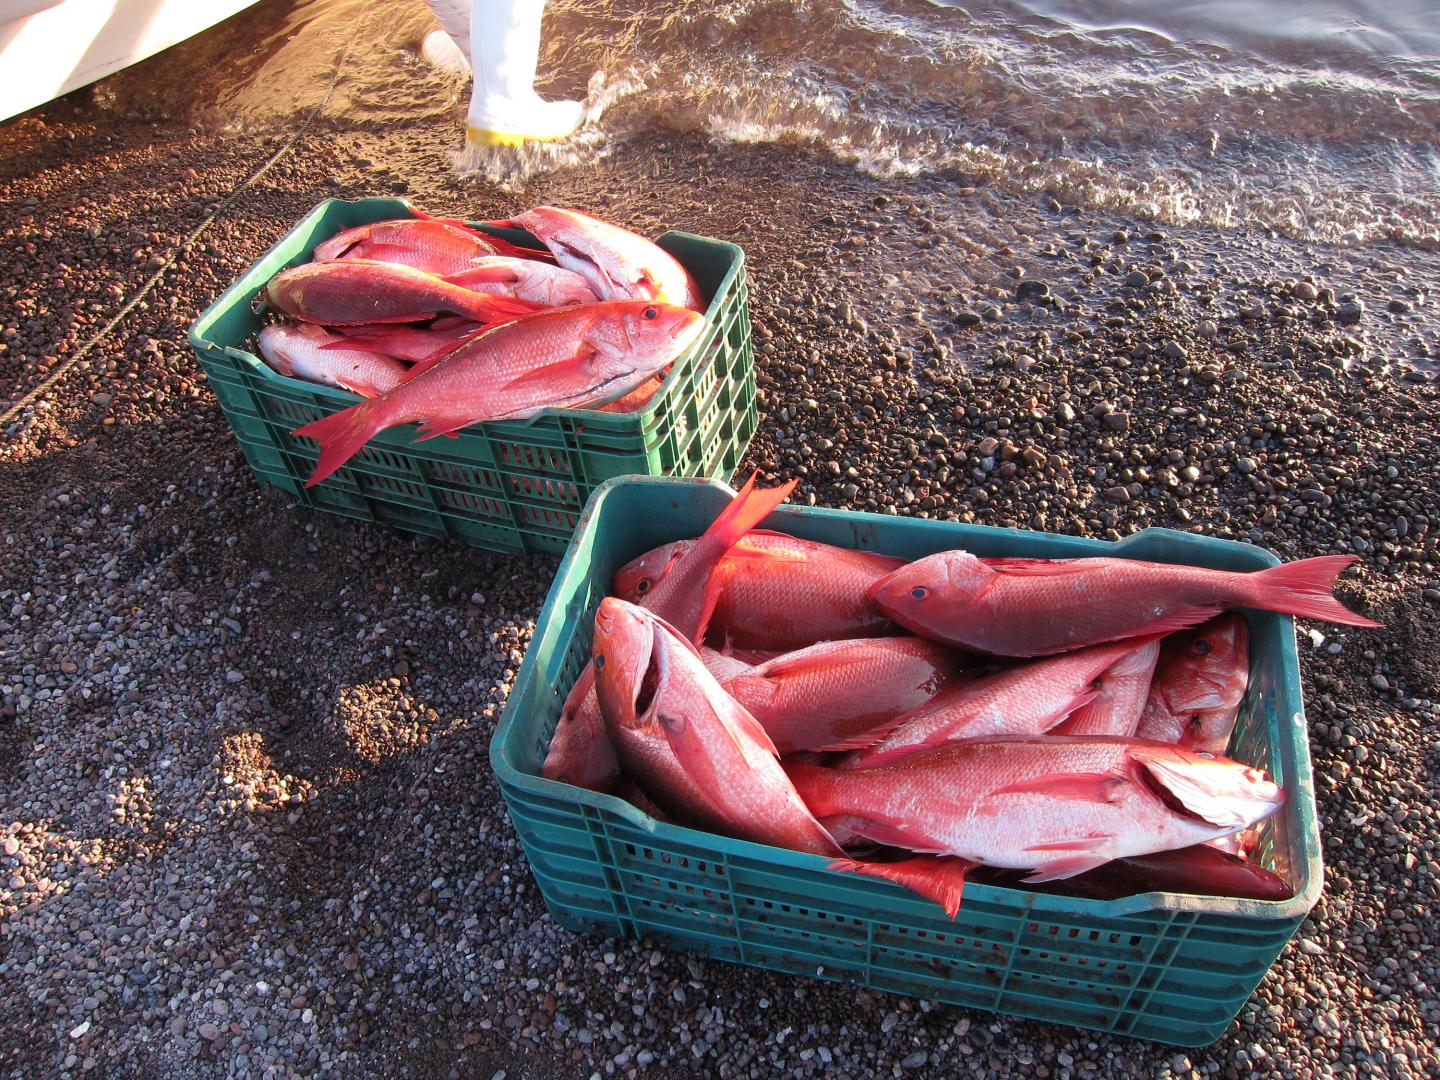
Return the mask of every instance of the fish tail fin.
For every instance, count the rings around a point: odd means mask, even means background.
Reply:
[[[899,884],[939,904],[949,918],[955,920],[960,907],[967,873],[975,864],[959,857],[949,856],[921,855],[893,863],[869,862],[846,858],[833,860],[827,868],[834,871],[853,873],[874,877]]]
[[[322,418],[295,430],[290,434],[316,440],[320,445],[321,451],[317,467],[305,484],[306,489],[312,487],[329,477],[359,451],[373,435],[387,425],[384,417],[376,407],[379,399],[371,399],[342,411]]]
[[[732,547],[747,533],[756,527],[787,498],[798,484],[798,477],[771,489],[755,489],[758,471],[751,475],[742,488],[706,530],[706,537],[726,551]]]
[[[1338,624],[1375,628],[1383,625],[1349,610],[1331,595],[1338,575],[1358,560],[1353,555],[1333,555],[1305,559],[1264,570],[1257,573],[1249,603],[1261,608]]]
[[[701,539],[707,546],[714,545],[716,562],[727,553],[746,535],[787,499],[799,482],[797,477],[775,488],[759,490],[754,486],[759,472],[755,471],[736,495],[706,530]],[[705,583],[697,640],[702,640],[721,594],[724,577],[713,570]]]
[[[549,308],[545,305],[501,294],[472,292],[458,285],[454,287],[463,293],[464,299],[456,303],[465,309],[463,314],[476,321],[492,325],[514,320]]]

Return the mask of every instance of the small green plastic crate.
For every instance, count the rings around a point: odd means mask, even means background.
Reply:
[[[644,410],[625,414],[548,408],[531,420],[476,424],[449,438],[411,444],[415,424],[383,431],[333,476],[311,490],[303,486],[319,458],[316,442],[291,436],[291,430],[360,401],[353,393],[278,375],[249,349],[264,320],[250,306],[261,288],[281,269],[309,261],[316,245],[347,227],[414,215],[408,203],[387,197],[354,201],[326,200],[317,206],[196,320],[188,339],[257,479],[284,489],[309,507],[425,534],[457,539],[486,549],[510,552],[563,551],[583,507],[598,484],[623,474],[729,476],[744,454],[757,425],[750,314],[743,251],[735,244],[669,231],[656,242],[689,269],[709,302],[706,334],[674,364],[660,391]],[[523,246],[541,247],[534,237],[521,229],[485,230]]]
[[[730,839],[654,820],[627,802],[542,778],[538,774],[567,691],[588,659],[594,615],[615,569],[655,545],[697,534],[727,502],[731,489],[703,480],[629,478],[602,485],[586,508],[539,619],[516,684],[491,742],[491,762],[545,902],[557,921],[574,931],[657,939],[721,959],[994,1011],[1186,1046],[1208,1045],[1224,1031],[1319,898],[1322,885],[1321,851],[1292,619],[1270,613],[1246,612],[1251,636],[1251,683],[1229,752],[1238,759],[1266,768],[1287,793],[1287,804],[1263,826],[1257,856],[1295,887],[1293,900],[1270,902],[1153,893],[1112,901],[1079,899],[987,885],[968,886],[956,921],[949,921],[935,904],[889,882],[828,871],[823,857]],[[764,525],[805,538],[912,559],[959,546],[983,556],[1062,557],[1105,555],[1246,571],[1276,565],[1277,559],[1258,547],[1154,528],[1115,544],[1066,536],[784,505]]]

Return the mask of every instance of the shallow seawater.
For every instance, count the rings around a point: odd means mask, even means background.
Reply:
[[[1161,222],[1264,226],[1297,238],[1358,244],[1387,238],[1440,248],[1440,19],[1433,0],[1172,0],[988,0],[967,4],[911,0],[736,0],[726,3],[551,0],[541,67],[547,93],[589,97],[597,119],[572,145],[520,157],[476,154],[459,162],[503,180],[602,155],[617,135],[658,126],[736,140],[816,143],[878,177],[951,173],[1009,191],[1048,193],[1064,203],[1110,209]],[[418,56],[419,41],[433,25],[420,0],[269,0],[153,63],[144,86],[118,79],[100,96],[121,110],[188,112],[196,99],[211,102],[205,122],[254,127],[287,120],[314,107],[334,83],[328,112],[365,125],[444,115],[459,121],[468,91],[464,79],[436,71]]]

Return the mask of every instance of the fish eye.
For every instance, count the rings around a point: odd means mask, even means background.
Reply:
[[[651,586],[651,581],[647,577],[639,581],[636,586],[636,594],[643,594],[647,592]]]
[[[1211,645],[1208,638],[1202,637],[1196,639],[1191,646],[1191,651],[1197,655],[1207,655],[1211,650]]]
[[[652,320],[658,318],[659,311],[657,307],[652,306],[645,308],[642,313],[643,317],[648,320]]]
[[[604,669],[605,661],[603,654],[594,656],[594,667],[596,671],[600,671]]]
[[[911,595],[915,600],[924,600],[928,594],[928,590],[922,586],[917,586],[911,590]]]

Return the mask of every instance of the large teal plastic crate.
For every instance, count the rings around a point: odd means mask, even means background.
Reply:
[[[1257,856],[1295,887],[1293,900],[1272,902],[1153,893],[1112,901],[1094,901],[984,885],[969,885],[956,922],[931,903],[892,883],[828,871],[826,859],[658,822],[623,800],[540,778],[538,774],[566,693],[588,659],[594,614],[617,567],[655,545],[694,535],[715,516],[733,493],[715,482],[632,478],[606,484],[592,497],[558,573],[490,747],[491,763],[550,914],[571,930],[656,939],[725,960],[842,981],[982,1009],[1188,1046],[1207,1045],[1224,1031],[1319,898],[1322,882],[1321,851],[1292,619],[1249,611],[1252,676],[1230,751],[1237,759],[1266,768],[1287,792],[1287,803],[1262,829]],[[1062,557],[1106,555],[1245,571],[1276,565],[1277,559],[1258,547],[1154,528],[1114,544],[1059,535],[783,505],[764,526],[810,539],[912,559],[959,546],[983,556]]]
[[[344,229],[369,222],[415,216],[407,202],[389,197],[355,201],[327,200],[319,204],[198,318],[189,331],[190,343],[255,475],[263,483],[280,487],[309,507],[501,551],[563,551],[585,502],[601,482],[627,474],[729,477],[743,456],[758,423],[744,252],[736,245],[680,232],[667,232],[656,242],[686,266],[709,301],[706,334],[676,361],[656,397],[641,411],[619,414],[588,410],[546,409],[532,419],[472,425],[450,438],[411,444],[417,425],[403,425],[380,433],[344,467],[314,489],[303,486],[319,456],[316,442],[291,436],[290,431],[361,400],[350,392],[278,375],[253,353],[250,342],[265,321],[251,306],[260,289],[281,269],[309,261],[316,245]],[[541,247],[535,237],[521,229],[485,229],[522,246]]]

